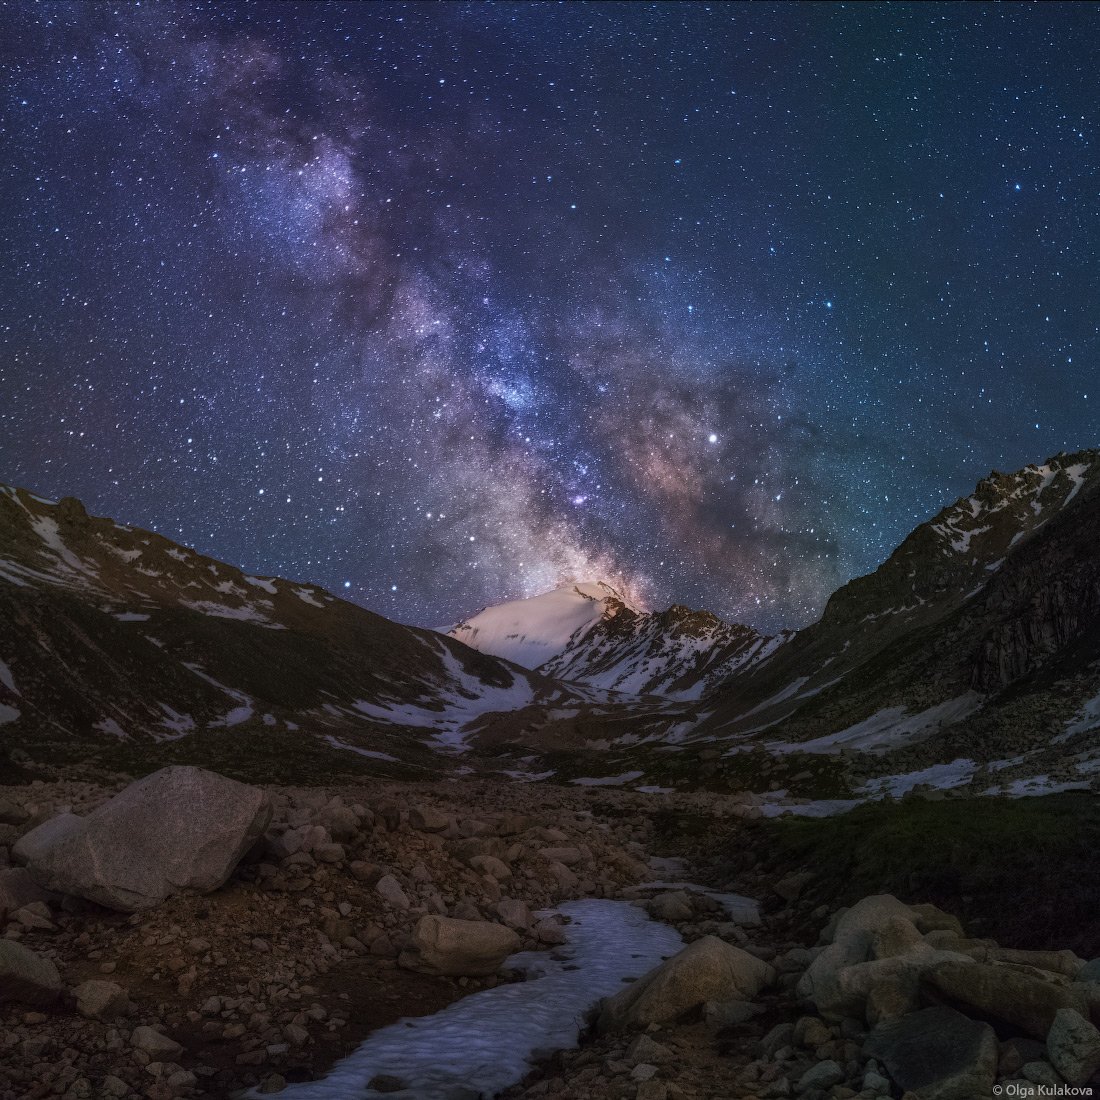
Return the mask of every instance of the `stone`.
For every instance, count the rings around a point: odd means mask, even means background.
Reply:
[[[107,1096],[120,1098],[125,1097],[130,1094],[130,1087],[118,1077],[109,1074],[103,1078],[100,1087],[103,1094]]]
[[[375,890],[387,903],[398,909],[405,910],[410,909],[410,902],[408,897],[398,881],[393,875],[388,874],[381,877],[375,885]]]
[[[496,973],[506,958],[520,948],[521,942],[515,931],[494,922],[456,919],[428,913],[418,921],[409,946],[399,957],[399,966],[425,973],[452,976],[487,976]]]
[[[496,911],[505,925],[518,931],[525,931],[529,926],[531,919],[530,912],[526,903],[521,900],[509,897],[504,897],[496,905]]]
[[[826,1090],[845,1080],[845,1072],[837,1062],[832,1060],[825,1060],[810,1067],[799,1079],[795,1087],[796,1093],[801,1094],[811,1090]]]
[[[808,884],[813,880],[814,876],[812,872],[793,872],[780,879],[773,887],[774,893],[786,902],[795,902]]]
[[[76,999],[78,1013],[88,1018],[104,1020],[113,1019],[125,1012],[129,1001],[127,992],[115,982],[92,979],[77,985],[72,991]]]
[[[266,792],[195,766],[169,766],[135,782],[83,819],[65,815],[49,820],[23,838],[22,856],[33,879],[47,889],[84,898],[116,910],[135,911],[159,905],[167,896],[185,889],[206,893],[222,886],[245,853],[265,831],[272,811]]]
[[[24,867],[0,868],[0,923],[7,919],[8,915],[34,902],[49,902],[50,894],[39,886]]]
[[[183,1053],[183,1046],[149,1026],[139,1026],[133,1030],[130,1041],[132,1046],[149,1054],[154,1061],[162,1061],[174,1059]]]
[[[569,866],[583,862],[586,858],[585,853],[578,847],[548,847],[539,850],[539,855],[549,862],[555,862]]]
[[[970,963],[945,962],[929,970],[924,977],[928,984],[940,995],[954,1002],[1010,1024],[1034,1038],[1045,1039],[1060,1008],[1072,1008],[1083,1016],[1088,1014],[1087,1000],[1079,988],[1057,984],[1014,968],[970,961]]]
[[[1078,981],[1083,982],[1093,982],[1100,983],[1100,959],[1095,959],[1086,962],[1076,976]]]
[[[512,872],[506,863],[498,857],[491,855],[477,855],[470,860],[470,866],[484,874],[489,875],[499,881],[506,881],[512,877]]]
[[[1100,1067],[1100,1031],[1080,1013],[1070,1008],[1062,1008],[1057,1011],[1046,1040],[1048,1056],[1054,1067],[1070,1086],[1079,1086],[1087,1082]]]
[[[915,1100],[970,1100],[991,1095],[997,1069],[998,1047],[995,1033],[990,1025],[972,1020],[956,1010],[943,1006],[924,1009],[881,1025],[867,1035],[862,1051],[864,1058],[873,1058],[883,1065],[895,1083]]]
[[[544,918],[538,922],[534,929],[534,933],[540,943],[548,945],[560,945],[568,941],[564,926],[553,918]]]
[[[625,1059],[632,1064],[649,1063],[656,1065],[668,1061],[672,1056],[671,1050],[653,1039],[648,1035],[642,1034],[635,1038],[626,1050]]]
[[[1034,1084],[1042,1085],[1055,1090],[1060,1086],[1065,1087],[1066,1082],[1062,1079],[1048,1061],[1038,1060],[1024,1064],[1021,1068],[1020,1075]],[[1057,1091],[1046,1095],[1058,1095]]]
[[[406,1090],[406,1084],[404,1080],[393,1075],[385,1074],[377,1074],[368,1081],[367,1089],[382,1093],[392,1093]]]
[[[343,862],[347,856],[343,844],[336,842],[328,842],[316,845],[312,850],[313,857],[320,862],[335,864]]]
[[[59,972],[53,962],[39,955],[14,940],[0,938],[0,1002],[16,1002],[33,1006],[49,1006],[56,1002],[62,991]]]
[[[863,899],[837,917],[830,937],[832,942],[815,958],[797,985],[798,995],[814,1002],[819,1012],[833,1019],[861,1015],[866,994],[841,990],[839,975],[842,970],[870,960],[875,933],[894,917],[911,919],[911,909],[891,895],[874,895]]]
[[[451,822],[451,816],[435,808],[426,806],[410,807],[409,814],[409,824],[412,829],[423,832],[443,832]]]
[[[275,1094],[284,1090],[286,1086],[286,1081],[284,1077],[277,1073],[272,1073],[265,1078],[257,1091],[261,1094]]]
[[[694,914],[694,910],[686,892],[682,891],[669,891],[657,895],[646,903],[646,908],[650,915],[656,919],[671,922],[680,922],[692,920]]]
[[[703,1006],[703,1017],[705,1025],[714,1030],[743,1024],[764,1012],[763,1007],[747,1001],[739,1000],[728,1000],[726,1001],[706,1001]]]
[[[706,936],[694,942],[626,988],[602,1002],[597,1024],[599,1031],[604,1033],[671,1022],[709,1001],[750,1000],[775,979],[775,970],[760,959],[713,936]]]
[[[871,952],[874,959],[879,960],[901,956],[912,951],[919,946],[925,946],[922,935],[912,921],[903,917],[891,917],[873,932]]]

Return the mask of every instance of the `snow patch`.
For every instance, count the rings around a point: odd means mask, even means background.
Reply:
[[[275,585],[270,579],[246,575],[242,577],[248,584],[262,589],[272,595],[277,595],[277,590]]]
[[[565,903],[557,910],[569,918],[566,948],[555,952],[526,952],[511,957],[504,966],[527,971],[531,976],[527,982],[507,983],[470,995],[432,1016],[406,1019],[372,1034],[321,1081],[289,1085],[282,1094],[289,1100],[345,1100],[352,1095],[363,1100],[384,1095],[366,1087],[375,1075],[391,1075],[406,1083],[405,1091],[388,1094],[401,1100],[446,1100],[459,1094],[493,1097],[529,1073],[536,1052],[576,1047],[586,1012],[602,998],[622,990],[626,981],[638,978],[683,947],[681,937],[673,928],[650,919],[638,906],[622,901],[587,899]]]
[[[977,769],[976,761],[966,758],[958,758],[948,763],[935,764],[921,770],[893,775],[875,777],[867,781],[860,789],[873,797],[888,795],[898,799],[918,786],[925,785],[944,790],[966,785],[970,782]]]
[[[922,740],[941,727],[961,720],[979,708],[984,698],[981,694],[971,691],[909,716],[903,706],[886,708],[843,730],[803,742],[769,742],[765,746],[770,752],[779,753],[803,752],[814,754],[838,753],[845,749],[867,752],[880,752]]]
[[[334,736],[326,735],[323,739],[333,747],[352,752],[365,757],[390,762],[399,763],[398,758],[381,751],[365,749],[348,743]]]
[[[643,777],[644,771],[629,771],[621,775],[595,778],[589,777],[575,778],[570,781],[573,785],[588,787],[621,786]]]
[[[0,725],[8,724],[16,720],[22,715],[18,708],[0,702]]]
[[[121,612],[119,613],[114,613],[112,617],[121,622],[141,622],[150,620],[150,615],[145,613],[131,612]]]

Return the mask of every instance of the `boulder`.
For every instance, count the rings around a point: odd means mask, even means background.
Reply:
[[[408,897],[399,882],[393,875],[388,874],[381,877],[375,885],[375,890],[389,904],[396,908],[404,910],[409,909],[411,904]]]
[[[496,911],[504,924],[518,931],[525,931],[531,923],[531,916],[527,904],[522,900],[510,897],[504,897],[496,904]]]
[[[85,819],[70,812],[63,812],[43,822],[30,830],[13,846],[11,854],[16,863],[29,865],[44,857],[49,850],[55,845],[84,828]]]
[[[50,894],[39,886],[24,867],[13,867],[0,870],[0,924],[6,919],[9,914],[33,902],[46,902],[50,900]]]
[[[222,886],[247,850],[265,831],[271,812],[268,796],[262,790],[193,766],[168,766],[132,784],[83,819],[66,814],[48,821],[23,838],[21,853],[33,878],[42,886],[61,893],[82,897],[118,911],[136,911],[154,906],[181,889],[205,893]]]
[[[759,959],[711,935],[694,942],[626,988],[603,1002],[597,1026],[602,1033],[671,1022],[710,1001],[750,1000],[776,978],[773,968]]]
[[[116,983],[102,980],[88,980],[75,987],[72,992],[75,997],[79,1013],[88,1018],[106,1020],[115,1018],[126,1010],[129,1000],[126,991]]]
[[[941,996],[986,1016],[1001,1020],[1038,1039],[1045,1039],[1060,1008],[1071,1008],[1084,1016],[1088,1014],[1087,999],[1080,988],[1056,983],[1015,968],[971,961],[966,964],[948,961],[931,969],[923,976],[933,990]]]
[[[171,1060],[183,1053],[183,1046],[149,1026],[139,1026],[133,1030],[130,1041],[132,1046],[149,1054],[153,1060]]]
[[[411,944],[400,956],[399,965],[423,973],[453,976],[487,976],[495,973],[507,957],[519,949],[521,942],[516,932],[499,924],[486,921],[464,920],[429,914],[420,918],[413,933]]]
[[[414,806],[409,811],[409,826],[415,830],[425,832],[441,832],[447,828],[452,819],[451,815],[430,806]]]
[[[936,1006],[881,1024],[865,1039],[862,1053],[865,1059],[873,1058],[884,1065],[895,1083],[914,1100],[974,1100],[992,1095],[998,1060],[998,1045],[994,1031],[988,1024],[977,1022],[948,1007]]]
[[[38,955],[14,940],[0,939],[0,1003],[11,1001],[39,1007],[53,1004],[63,991],[58,971],[53,962]]]
[[[1061,1076],[1071,1087],[1085,1084],[1100,1067],[1100,1031],[1077,1011],[1069,1008],[1058,1009],[1047,1037],[1047,1050],[1050,1061]]]
[[[817,956],[798,983],[797,991],[800,996],[814,1002],[819,1012],[833,1019],[861,1015],[866,995],[842,991],[839,975],[842,970],[870,959],[876,933],[887,926],[894,917],[912,921],[912,911],[892,895],[875,895],[863,899],[839,916],[832,931],[830,944]]]
[[[669,891],[657,895],[646,903],[646,908],[652,917],[668,922],[689,921],[694,917],[694,911],[687,893],[683,891]]]

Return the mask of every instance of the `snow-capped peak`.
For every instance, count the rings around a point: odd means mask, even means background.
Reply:
[[[607,582],[595,580],[565,584],[550,592],[489,607],[445,631],[449,635],[480,651],[504,658],[527,668],[534,669],[561,653],[571,642],[575,643],[598,623],[617,614],[624,608],[639,613],[643,610],[627,598],[625,594]]]

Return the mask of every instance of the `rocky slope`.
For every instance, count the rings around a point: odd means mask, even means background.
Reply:
[[[48,502],[24,490],[0,486],[0,716],[6,748],[77,758],[102,751],[170,757],[180,742],[217,757],[287,759],[290,767],[327,758],[446,768],[446,753],[462,749],[467,728],[495,712],[522,713],[589,699],[566,687],[430,631],[401,626],[305,583],[249,575],[149,532],[90,516],[76,499]]]
[[[1093,702],[1099,691],[1096,539],[1100,531],[1100,454],[1092,451],[1054,458],[1011,475],[991,474],[974,492],[916,529],[878,570],[843,587],[831,598],[820,621],[780,645],[769,658],[733,676],[707,701],[708,711],[695,734],[778,755],[793,753],[889,756],[877,770],[919,769],[960,758],[1005,773],[989,781],[1011,783],[1019,763],[1034,776],[1070,747],[1086,753],[1060,781],[1087,784],[1091,773],[1090,730],[1096,727]]]

